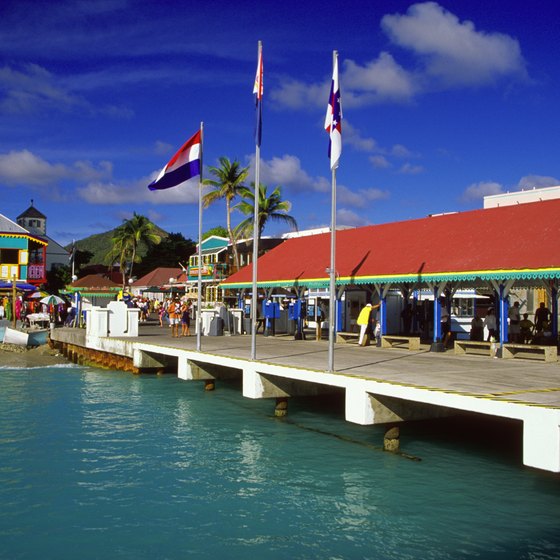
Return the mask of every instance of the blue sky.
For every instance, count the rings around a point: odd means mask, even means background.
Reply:
[[[323,124],[332,70],[332,50],[338,49],[343,116],[343,151],[338,174],[337,222],[341,225],[364,225],[426,216],[433,213],[481,208],[483,195],[560,183],[558,148],[560,58],[556,46],[560,6],[555,2],[501,2],[485,0],[422,2],[352,0],[229,2],[98,0],[92,2],[4,0],[0,4],[0,212],[13,219],[34,199],[36,207],[48,216],[48,234],[63,244],[115,227],[135,212],[147,215],[164,229],[197,238],[197,181],[157,193],[146,187],[181,144],[205,122],[204,165],[215,165],[221,155],[250,166],[254,160],[254,99],[252,95],[258,40],[263,40],[264,74],[263,140],[261,150],[261,181],[272,187],[280,184],[301,230],[330,224],[330,172]],[[225,207],[219,204],[204,212],[203,229],[225,224]],[[281,233],[274,226],[264,234]],[[234,213],[234,224],[243,218]]]

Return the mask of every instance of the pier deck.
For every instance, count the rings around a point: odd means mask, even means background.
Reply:
[[[446,410],[459,410],[515,419],[523,422],[524,464],[560,473],[560,362],[548,363],[522,359],[506,360],[474,355],[456,356],[452,352],[434,353],[421,346],[419,351],[337,344],[335,351],[335,372],[327,372],[328,342],[311,340],[295,341],[289,336],[266,337],[259,335],[257,339],[257,361],[250,360],[251,340],[249,336],[203,337],[201,352],[196,352],[196,337],[172,338],[168,327],[142,325],[138,337],[88,339],[86,346],[105,351],[129,355],[139,367],[150,365],[160,357],[177,359],[177,372],[180,378],[188,380],[220,378],[220,368],[238,374],[243,379],[243,395],[249,398],[270,398],[312,393],[319,387],[338,387],[346,390],[346,420],[364,425],[393,422],[445,414]],[[56,340],[65,341],[76,329],[56,329],[53,334]]]

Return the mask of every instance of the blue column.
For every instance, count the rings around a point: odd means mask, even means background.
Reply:
[[[441,303],[438,294],[438,287],[434,287],[433,291],[434,295],[434,305],[433,328],[433,342],[441,342]]]
[[[342,331],[343,319],[343,307],[341,299],[336,298],[335,303],[335,333],[338,332]]]
[[[413,315],[412,320],[412,333],[417,333],[418,329],[417,312],[418,294],[418,290],[414,290],[413,295],[412,311]]]
[[[556,341],[558,337],[558,290],[555,286],[551,290],[551,304],[552,310],[551,308],[552,316],[552,335]]]
[[[379,313],[380,313],[381,334],[382,336],[386,334],[387,334],[387,314],[386,301],[386,297],[380,297],[380,309]]]
[[[499,288],[499,315],[500,325],[499,325],[500,343],[501,347],[503,344],[508,342],[508,312],[509,304],[507,296],[504,296],[505,288],[502,283]]]

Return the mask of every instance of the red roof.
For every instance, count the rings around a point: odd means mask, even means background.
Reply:
[[[158,267],[137,280],[133,284],[134,287],[152,286],[161,286],[169,283],[169,278],[178,278],[182,271],[180,268],[164,267]]]
[[[73,288],[102,289],[115,288],[119,288],[120,285],[105,277],[99,274],[91,274],[77,280],[70,285]]]
[[[560,199],[429,217],[421,219],[336,231],[336,258],[337,282],[346,283],[380,280],[384,277],[392,278],[409,276],[413,282],[420,275],[423,280],[451,274],[477,276],[479,272],[493,273],[529,270],[556,269],[555,277],[560,277]],[[261,257],[258,264],[258,284],[308,285],[314,281],[328,278],[327,270],[330,266],[330,233],[291,239]],[[251,284],[252,267],[248,266],[228,278],[223,287]]]

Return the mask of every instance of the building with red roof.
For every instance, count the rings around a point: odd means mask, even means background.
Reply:
[[[111,301],[116,300],[118,294],[121,289],[121,285],[117,284],[107,277],[100,274],[89,274],[75,281],[67,287],[66,293],[71,294],[79,292],[81,296],[86,298],[94,305],[105,307]]]
[[[500,282],[512,279],[517,282],[534,284],[544,280],[558,281],[560,276],[560,199],[512,206],[433,216],[426,218],[336,231],[336,257],[337,285],[345,285],[401,283],[415,285],[439,282],[457,282],[476,287],[493,280]],[[258,266],[258,287],[328,287],[329,281],[327,270],[330,266],[330,234],[289,239],[259,259]],[[221,284],[222,288],[246,288],[251,286],[251,267],[245,267]]]
[[[336,284],[347,288],[361,286],[376,290],[381,297],[389,288],[406,292],[421,289],[431,290],[436,298],[447,290],[452,292],[460,288],[483,288],[495,291],[497,298],[505,299],[513,287],[546,288],[553,307],[553,317],[557,318],[558,286],[560,275],[560,199],[431,216],[425,218],[370,226],[336,232]],[[258,260],[258,287],[272,290],[276,288],[329,288],[330,248],[330,234],[289,239]],[[253,269],[249,266],[242,269],[220,284],[223,289],[251,289]]]

